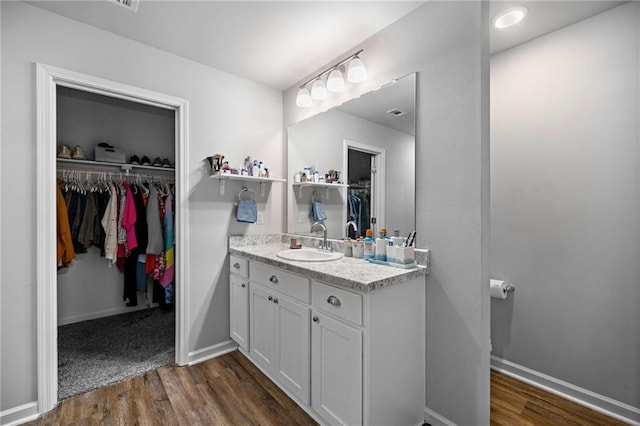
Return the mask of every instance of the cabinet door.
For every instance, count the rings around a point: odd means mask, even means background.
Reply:
[[[276,347],[278,360],[277,365],[277,378],[287,390],[296,395],[305,405],[309,405],[310,392],[310,308],[281,296],[275,296],[274,301],[277,307]]]
[[[326,422],[332,425],[362,425],[362,332],[339,321],[333,319],[314,310],[312,314],[312,378],[312,407]]]
[[[247,351],[249,350],[249,288],[248,281],[242,279],[234,275],[230,275],[230,336],[241,348]]]
[[[250,287],[250,351],[255,361],[268,371],[273,373],[275,370],[274,364],[276,360],[275,334],[276,318],[276,310],[277,306],[273,301],[273,296],[268,292],[259,286],[252,283]]]

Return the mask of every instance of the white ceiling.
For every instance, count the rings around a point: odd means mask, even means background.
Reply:
[[[93,0],[65,1],[43,0],[28,3],[70,18],[190,59],[280,90],[285,90],[339,56],[423,4],[423,1],[352,1],[348,2],[326,1],[178,1],[140,0],[136,13],[110,2]]]
[[[559,1],[555,0],[541,1],[494,1],[490,2],[490,17],[491,21],[499,13],[508,8],[519,5],[524,5],[528,10],[527,16],[521,23],[506,29],[498,30],[491,25],[490,36],[490,49],[493,54],[588,18],[597,14],[625,3],[625,1]]]
[[[136,13],[105,0],[75,0],[71,1],[41,0],[28,3],[67,17],[251,80],[279,90],[285,90],[397,20],[426,3],[422,1],[230,1],[140,0]],[[500,32],[492,27],[490,34],[492,54],[584,19],[623,3],[619,1],[494,1],[490,5],[490,18],[507,7],[524,4],[529,10],[528,16],[521,24]]]

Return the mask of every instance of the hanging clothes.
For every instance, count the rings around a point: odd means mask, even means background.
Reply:
[[[160,212],[160,203],[158,191],[154,185],[151,185],[149,191],[149,195],[147,207],[147,212],[148,240],[146,253],[149,254],[159,255],[164,249],[164,244],[162,226]]]
[[[117,226],[118,218],[117,214],[118,210],[117,202],[118,198],[115,185],[112,182],[109,187],[111,195],[101,223],[105,233],[105,245],[104,243],[105,258],[112,263],[115,263],[117,258],[118,234],[118,224]]]
[[[160,284],[165,287],[173,282],[174,274],[174,232],[173,219],[172,196],[168,195],[165,199],[164,205],[165,207],[165,212],[163,220],[164,228],[165,258],[165,266],[164,273],[160,279]]]
[[[125,195],[125,204],[123,210],[122,227],[126,236],[126,241],[125,241],[127,252],[130,252],[138,246],[136,235],[135,224],[137,219],[136,208],[132,192],[131,186],[126,180],[123,184]]]
[[[63,267],[68,267],[71,262],[75,257],[75,252],[73,248],[73,243],[71,237],[71,231],[69,223],[67,207],[60,186],[61,181],[58,179],[58,185],[56,185],[56,209],[57,231],[57,264]]]

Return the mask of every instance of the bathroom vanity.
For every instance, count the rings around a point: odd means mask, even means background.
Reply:
[[[425,289],[427,268],[398,269],[348,257],[326,262],[287,261],[276,254],[289,247],[276,238],[268,241],[246,237],[230,237],[230,332],[232,338],[247,357],[306,411],[322,424],[371,425],[419,425],[424,421],[425,398]]]

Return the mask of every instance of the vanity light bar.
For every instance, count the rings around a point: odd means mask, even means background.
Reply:
[[[367,76],[366,68],[358,55],[365,50],[361,49],[360,50],[339,62],[327,68],[307,81],[300,85],[296,100],[297,107],[310,107],[313,100],[321,100],[326,99],[328,92],[339,92],[345,89],[344,77],[345,63],[350,61],[346,69],[347,73],[347,80],[351,83],[359,83],[365,80]],[[326,86],[323,79],[324,75],[328,75]],[[309,83],[313,83],[310,91],[308,87]]]

